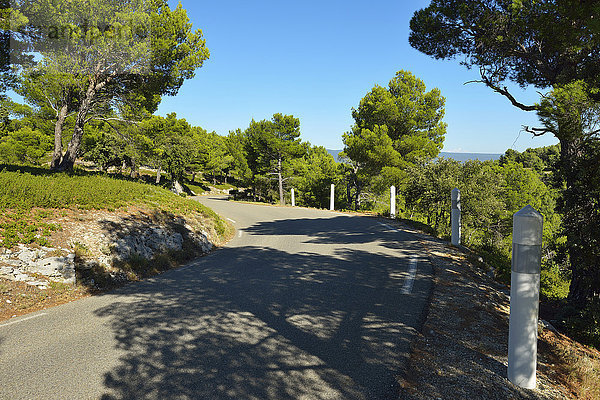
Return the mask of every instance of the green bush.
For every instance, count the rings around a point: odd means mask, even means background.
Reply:
[[[552,300],[558,300],[565,299],[569,292],[570,280],[564,274],[556,264],[549,264],[545,263],[542,265],[541,276],[541,284],[540,293],[544,298]]]
[[[189,215],[196,212],[213,221],[216,232],[223,236],[227,230],[227,225],[216,213],[199,203],[177,195],[163,188],[138,182],[121,179],[102,174],[94,174],[78,171],[71,173],[56,173],[40,168],[5,166],[0,168],[0,211],[3,215],[0,219],[0,240],[2,246],[9,247],[19,243],[33,243],[45,244],[51,232],[61,227],[44,222],[55,213],[47,210],[71,208],[82,209],[102,209],[113,210],[130,205],[139,205],[178,215]]]

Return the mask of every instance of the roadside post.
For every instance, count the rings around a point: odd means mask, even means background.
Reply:
[[[390,215],[392,219],[394,219],[396,215],[396,190],[395,186],[392,185],[390,191]]]
[[[292,207],[295,207],[295,191],[293,187],[291,190],[291,203]]]
[[[513,384],[528,389],[535,389],[536,383],[538,318],[542,244],[543,216],[532,207],[528,205],[513,215],[513,243],[511,281],[508,352],[508,378]]]
[[[331,184],[330,205],[330,209],[332,212],[335,208],[335,185],[333,184]]]
[[[451,191],[451,241],[452,245],[456,246],[460,246],[461,226],[461,214],[460,193],[460,189],[456,188]]]

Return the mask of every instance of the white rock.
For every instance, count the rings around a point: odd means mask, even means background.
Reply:
[[[14,276],[13,280],[23,282],[25,282],[33,280],[33,278],[25,274],[18,272],[13,275]]]
[[[53,278],[66,283],[70,283],[74,284],[76,279],[75,272],[75,263],[74,265],[75,254],[70,254],[64,257],[50,257],[39,260],[33,265],[28,268],[29,271]]]
[[[23,248],[19,253],[17,257],[23,264],[29,264],[33,262],[37,259],[37,255],[35,250],[32,250],[27,248]]]

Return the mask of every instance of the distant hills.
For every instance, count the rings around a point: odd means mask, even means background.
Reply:
[[[485,161],[490,160],[498,160],[503,154],[485,153],[468,153],[446,152],[440,152],[440,157],[451,159],[462,162],[473,160]],[[341,150],[337,150],[327,149],[328,153],[332,155],[336,161],[340,161],[337,156],[343,151]]]
[[[335,160],[339,162],[340,161],[338,157],[339,153],[343,152],[341,151],[343,150],[335,150],[327,149],[327,152],[333,156]]]
[[[486,161],[491,160],[498,160],[504,154],[482,153],[466,153],[444,152],[440,152],[439,157],[442,157],[462,162],[472,160]]]

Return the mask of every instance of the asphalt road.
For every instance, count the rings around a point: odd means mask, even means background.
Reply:
[[[232,221],[238,231],[230,244],[184,267],[107,294],[86,299],[0,323],[0,399],[274,399],[397,399],[400,392],[396,379],[405,363],[431,289],[431,266],[415,236],[380,224],[376,219],[324,211],[231,203],[215,197],[199,200]]]

